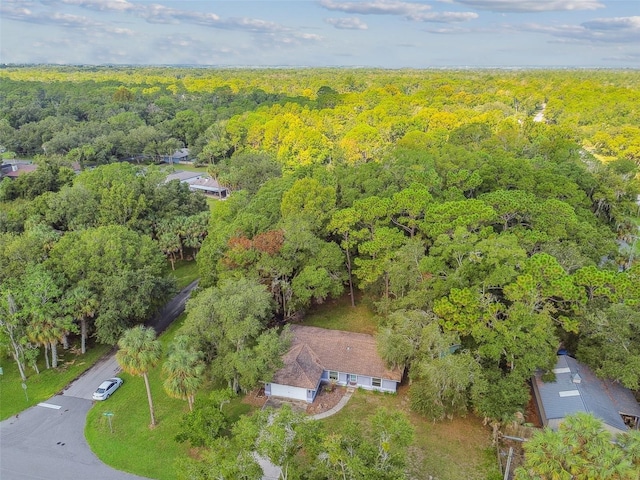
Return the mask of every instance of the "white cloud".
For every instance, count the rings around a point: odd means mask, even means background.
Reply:
[[[342,2],[331,0],[320,0],[319,4],[323,7],[329,10],[366,15],[395,15],[408,16],[417,14],[431,10],[431,6],[421,3],[407,2],[392,0],[379,0],[359,2],[352,1],[350,2]]]
[[[581,25],[591,30],[607,31],[611,30],[622,31],[631,31],[640,32],[640,16],[631,16],[629,17],[623,17],[601,18],[595,19],[591,21],[585,22]]]
[[[55,4],[63,4],[76,6],[99,11],[115,11],[120,12],[130,10],[135,10],[136,6],[132,3],[125,0],[55,0],[51,1],[46,1],[42,3]]]
[[[473,12],[431,12],[431,6],[422,3],[406,2],[391,0],[378,0],[367,2],[340,2],[332,0],[320,0],[320,5],[329,10],[341,11],[347,13],[366,15],[392,15],[401,16],[410,21],[444,23],[460,22],[467,21],[478,18],[478,14]],[[336,23],[326,22],[332,24],[338,28],[350,28],[348,27],[339,27],[336,25],[338,19],[329,19]]]
[[[35,12],[27,8],[17,7],[9,3],[5,4],[0,5],[0,13],[3,18],[41,25],[51,25],[70,28],[86,28],[91,27],[96,28],[104,25],[88,17],[57,12]]]
[[[220,17],[213,13],[188,11],[175,9],[158,4],[149,4],[151,5],[140,6],[136,11],[140,16],[150,23],[172,24],[185,23],[207,26],[216,26],[220,21]]]
[[[353,30],[364,30],[368,29],[367,24],[363,22],[357,17],[350,17],[346,18],[326,18],[324,21],[328,24],[333,26],[338,29]]]
[[[548,34],[568,42],[593,43],[616,43],[624,46],[640,42],[640,16],[600,18],[577,25],[566,24],[560,25],[552,25],[532,23],[527,24],[517,27],[528,31]]]
[[[241,18],[231,18],[221,22],[216,26],[220,28],[244,30],[257,33],[272,33],[289,31],[289,29],[276,23],[257,19],[243,17]]]
[[[476,33],[476,30],[466,28],[454,27],[443,27],[441,28],[433,28],[426,30],[430,33],[446,35],[456,35],[461,34]]]
[[[304,44],[320,42],[324,38],[316,34],[304,33],[288,32],[290,33],[278,34],[268,34],[261,37],[262,47],[283,47],[298,46]]]
[[[118,35],[134,36],[137,33],[132,30],[127,28],[118,27],[106,26],[103,28],[105,32],[112,33]]]
[[[456,3],[475,8],[497,12],[535,12],[558,11],[589,10],[594,10],[600,8],[604,8],[604,4],[596,0],[446,0],[446,3]]]
[[[410,20],[422,22],[445,23],[463,22],[475,19],[479,17],[478,13],[470,12],[432,12],[430,13],[417,14],[406,18]]]

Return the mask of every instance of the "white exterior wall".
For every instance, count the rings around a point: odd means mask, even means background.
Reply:
[[[396,392],[397,390],[397,384],[395,381],[387,380],[383,379],[382,382],[380,390],[385,391],[392,392]]]
[[[296,387],[290,386],[271,383],[270,386],[270,395],[273,396],[288,398],[305,401],[307,401],[307,389]]]

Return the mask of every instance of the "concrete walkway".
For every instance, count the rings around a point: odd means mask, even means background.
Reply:
[[[354,389],[348,389],[344,395],[336,405],[330,409],[324,412],[314,415],[310,416],[309,418],[317,420],[323,419],[332,415],[333,415],[339,411],[344,407],[351,397],[353,393]]]

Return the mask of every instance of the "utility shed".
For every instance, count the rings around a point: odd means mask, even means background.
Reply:
[[[614,434],[625,432],[631,428],[638,429],[640,425],[640,406],[631,391],[612,381],[599,379],[590,368],[567,355],[558,355],[557,363],[554,369],[556,380],[552,382],[542,382],[543,373],[539,372],[532,380],[534,394],[543,425],[556,430],[566,416],[581,412],[589,413],[602,420],[606,429]]]

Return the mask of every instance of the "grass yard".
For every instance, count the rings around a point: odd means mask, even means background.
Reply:
[[[410,478],[445,480],[486,480],[492,478],[501,478],[496,461],[495,450],[491,445],[490,433],[475,416],[434,423],[425,418],[410,411],[406,394],[407,387],[402,387],[397,395],[357,390],[345,407],[335,415],[327,418],[323,422],[327,431],[339,431],[345,420],[354,418],[364,422],[373,415],[378,407],[405,411],[415,429],[414,441],[409,453]]]
[[[112,348],[110,346],[98,344],[90,347],[84,355],[77,353],[72,349],[66,351],[60,347],[58,348],[59,360],[59,365],[57,369],[45,370],[44,358],[41,358],[38,364],[41,373],[37,375],[31,367],[27,367],[26,395],[22,385],[17,366],[14,360],[8,357],[0,357],[0,364],[4,373],[0,377],[0,420],[3,420],[51,397],[61,391],[64,387],[90,367],[100,358]]]
[[[363,300],[357,298],[355,307],[351,307],[350,296],[344,295],[340,299],[330,300],[321,305],[317,306],[309,313],[304,318],[301,324],[308,326],[312,326],[374,335],[377,331],[378,321],[376,315]]]
[[[183,414],[188,410],[186,401],[169,398],[162,389],[158,366],[150,375],[151,389],[154,402],[155,413],[158,424],[154,429],[149,429],[150,419],[149,408],[143,379],[122,373],[124,384],[108,401],[98,403],[89,411],[85,428],[85,436],[92,450],[103,462],[117,469],[156,479],[175,479],[174,459],[188,454],[188,445],[175,443],[174,438],[179,429]],[[113,433],[110,429],[108,419],[105,413],[114,414],[111,418]]]
[[[162,386],[162,362],[149,373],[149,377],[157,424],[154,429],[150,429],[150,414],[143,377],[133,377],[123,372],[120,376],[124,379],[124,383],[120,388],[108,401],[97,403],[88,413],[85,436],[93,452],[105,463],[117,469],[158,480],[171,480],[176,478],[175,462],[177,458],[189,455],[191,448],[188,443],[177,443],[174,439],[180,429],[184,414],[188,413],[188,403],[184,400],[170,398],[165,392]],[[242,403],[239,397],[224,407],[231,417],[237,417],[249,411],[252,407]],[[185,318],[183,313],[160,338],[165,350],[183,323]],[[207,398],[211,389],[203,389],[196,397],[196,401]],[[112,433],[105,413],[112,413]]]
[[[178,290],[181,290],[199,277],[198,267],[195,260],[185,261],[187,260],[177,260],[175,263],[175,270],[171,270],[170,263],[167,261],[168,266],[166,270],[166,276],[171,276],[175,277]]]
[[[212,209],[216,202],[224,201],[211,196],[207,196],[205,197],[206,201],[207,205],[208,205],[210,210]]]
[[[178,433],[183,414],[188,411],[187,401],[169,398],[162,388],[161,363],[149,373],[149,377],[157,425],[154,429],[150,429],[150,414],[143,377],[134,377],[123,372],[119,375],[125,382],[108,401],[97,402],[88,414],[85,429],[85,436],[93,452],[105,463],[117,469],[156,479],[175,479],[174,459],[188,454],[188,445],[175,442],[174,437]],[[184,320],[184,313],[167,330],[160,338],[165,350]],[[111,421],[112,433],[105,413],[112,413]]]

